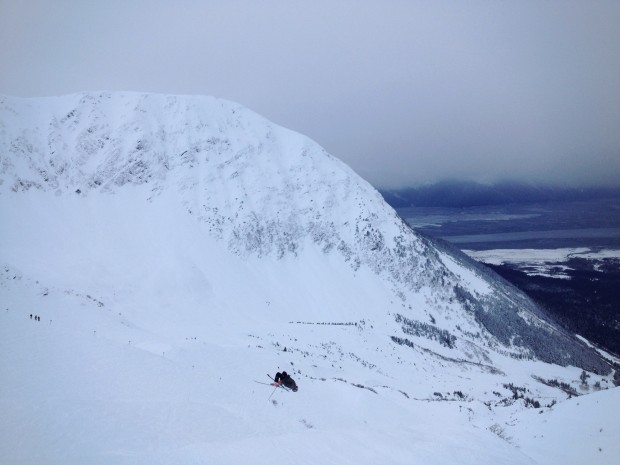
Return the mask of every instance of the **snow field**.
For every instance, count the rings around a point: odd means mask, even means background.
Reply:
[[[378,308],[403,311],[389,289],[362,268],[353,279],[337,256],[325,257],[309,250],[303,259],[305,279],[299,281],[297,260],[242,261],[200,235],[199,227],[181,216],[171,221],[141,204],[133,206],[131,196],[115,195],[77,203],[23,196],[3,206],[3,215],[14,228],[3,229],[2,256],[13,262],[0,289],[5,307],[1,323],[2,382],[2,463],[207,463],[272,462],[274,451],[302,463],[444,463],[458,459],[463,463],[535,463],[486,428],[503,416],[472,399],[491,396],[489,390],[500,389],[497,376],[425,358],[425,353],[386,343],[398,325],[376,318]],[[276,391],[269,402],[272,387],[259,384],[277,369],[292,372],[301,388],[298,393]],[[445,393],[461,388],[471,398],[464,402],[434,402],[432,392]],[[499,367],[523,380],[532,368],[498,359]],[[68,217],[89,218],[64,242]],[[29,313],[40,314],[41,322],[31,321]],[[356,323],[360,325],[320,325],[324,323]],[[532,381],[531,388],[541,390],[540,384]],[[159,244],[174,245],[160,251]],[[567,370],[555,367],[562,376]]]

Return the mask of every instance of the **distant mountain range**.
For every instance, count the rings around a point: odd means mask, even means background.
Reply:
[[[620,197],[620,187],[592,187],[582,188],[536,185],[525,183],[506,181],[488,185],[470,181],[446,180],[434,184],[397,189],[378,189],[384,198],[393,208],[416,207],[450,207],[457,208],[479,206],[544,202],[582,200],[613,197]]]

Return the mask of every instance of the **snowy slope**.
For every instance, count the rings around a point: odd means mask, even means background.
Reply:
[[[1,378],[0,463],[267,463],[278,449],[286,461],[308,463],[443,463],[459,458],[459,463],[536,463],[540,457],[505,440],[500,433],[534,401],[546,406],[566,399],[566,385],[577,394],[611,386],[611,368],[598,354],[545,319],[545,315],[521,294],[448,249],[439,248],[404,225],[373,188],[307,138],[278,127],[238,105],[210,98],[130,94],[88,93],[48,99],[0,98],[0,302],[0,372]],[[276,392],[262,383],[279,368],[290,371],[301,387],[298,393]],[[587,387],[580,382],[581,369],[590,370]]]

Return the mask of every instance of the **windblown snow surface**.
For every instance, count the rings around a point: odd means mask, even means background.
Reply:
[[[612,464],[620,455],[620,426],[616,416],[620,390],[613,389],[613,372],[608,362],[587,344],[560,330],[525,296],[467,258],[412,232],[371,186],[307,138],[274,125],[239,105],[211,98],[122,93],[86,93],[55,98],[34,99],[0,98],[0,464],[265,464],[273,462],[303,464]],[[277,370],[290,372],[300,387],[296,394],[264,384]]]

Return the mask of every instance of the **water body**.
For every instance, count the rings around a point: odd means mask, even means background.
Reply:
[[[580,239],[584,240],[606,238],[613,239],[620,238],[620,228],[591,228],[587,229],[574,229],[554,230],[532,231],[509,233],[504,233],[452,236],[441,236],[441,238],[456,244],[469,243],[483,243],[502,242],[525,241],[532,241],[560,239]]]
[[[396,209],[400,216],[415,229],[427,234],[447,240],[464,249],[484,250],[502,248],[548,248],[571,247],[620,248],[620,198],[582,201],[559,202],[460,208],[419,208],[413,207]]]

